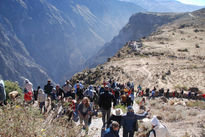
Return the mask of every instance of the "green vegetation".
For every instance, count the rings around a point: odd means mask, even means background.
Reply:
[[[186,48],[184,49],[178,49],[178,52],[188,52],[188,49]]]
[[[114,107],[117,108],[115,109],[120,108],[123,112],[124,113],[128,112],[127,111],[127,107],[123,105],[120,104]]]
[[[188,87],[183,85],[184,86],[177,84],[179,85],[174,86],[174,89],[177,90],[181,90],[188,91]]]
[[[22,93],[22,89],[20,87],[17,82],[8,81],[4,81],[5,85],[5,88],[8,101],[9,101],[9,96],[8,96],[10,92],[14,91],[18,91],[20,95],[24,94]]]

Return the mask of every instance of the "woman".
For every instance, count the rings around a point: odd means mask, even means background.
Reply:
[[[88,120],[90,116],[91,112],[91,109],[89,99],[86,97],[84,97],[82,101],[79,105],[78,108],[78,112],[80,119],[80,125],[81,123],[82,125],[84,120],[84,124],[83,129],[84,127],[88,132]]]

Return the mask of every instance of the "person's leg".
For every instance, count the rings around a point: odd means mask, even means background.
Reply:
[[[130,131],[129,133],[129,137],[134,137],[134,131]]]
[[[105,126],[105,119],[106,111],[103,109],[101,109],[102,113],[102,115],[103,127]]]
[[[128,137],[128,133],[124,128],[123,131],[123,137]]]
[[[106,116],[107,120],[106,118],[107,128],[109,128],[109,127],[108,123],[107,123],[110,118],[111,108],[108,110],[106,110]]]

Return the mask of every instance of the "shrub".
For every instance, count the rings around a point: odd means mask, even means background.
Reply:
[[[189,107],[196,107],[201,109],[205,109],[205,102],[203,101],[190,101],[185,104]]]
[[[188,49],[186,48],[184,49],[178,49],[178,52],[188,52]]]
[[[18,91],[20,95],[22,95],[22,91],[20,87],[17,82],[7,81],[3,82],[5,83],[5,87],[7,98],[8,100],[9,98],[9,96],[8,96],[10,92],[14,91]]]

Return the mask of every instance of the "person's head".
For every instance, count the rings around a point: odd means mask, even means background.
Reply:
[[[39,89],[39,93],[42,94],[43,92],[43,90],[41,89]]]
[[[78,90],[80,88],[80,84],[78,82],[76,86],[77,88]]]
[[[90,104],[88,103],[90,103],[88,97],[84,97],[82,101],[82,105],[83,104],[87,107],[89,107]]]
[[[142,98],[142,101],[145,101],[145,98]]]
[[[39,86],[37,87],[38,91],[41,87]]]
[[[29,81],[28,79],[25,79],[25,82],[26,84],[30,82]]]
[[[115,111],[115,115],[117,116],[121,116],[122,112],[123,111],[119,108],[118,107]]]
[[[159,125],[160,123],[156,116],[153,116],[152,121],[151,119],[151,123],[152,127],[155,127]]]
[[[71,82],[68,80],[66,80],[66,84],[69,84]]]
[[[56,86],[56,90],[57,90],[61,87],[60,86],[58,83]]]
[[[134,110],[132,106],[128,106],[127,108],[127,112],[134,112]]]
[[[108,91],[109,89],[108,85],[105,86],[105,91]]]
[[[47,83],[48,82],[49,85],[51,83],[51,79],[48,79]]]
[[[119,129],[119,123],[115,121],[113,121],[112,124],[112,128],[114,131],[118,131]]]

